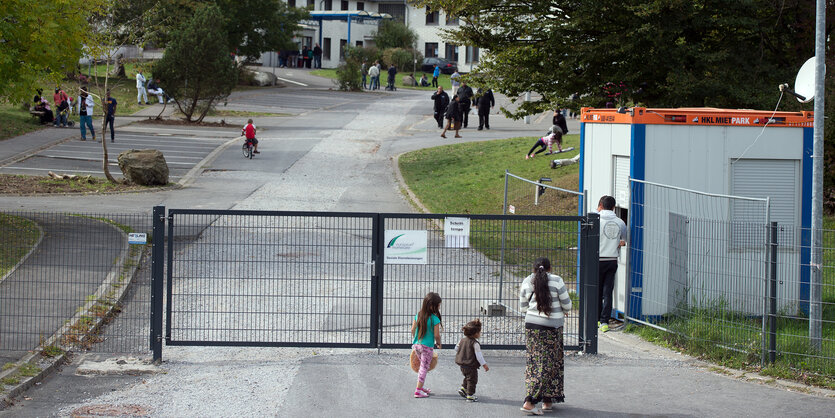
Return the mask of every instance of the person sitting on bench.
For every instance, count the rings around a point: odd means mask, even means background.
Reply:
[[[154,79],[151,79],[148,85],[147,93],[151,95],[157,96],[160,104],[164,103],[166,96],[164,91],[159,85],[160,80],[158,78]]]
[[[35,102],[33,109],[34,112],[39,112],[40,124],[52,123],[54,119],[54,116],[52,111],[47,100],[42,97],[38,96],[39,100]]]

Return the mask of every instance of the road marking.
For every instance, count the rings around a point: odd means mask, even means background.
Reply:
[[[301,86],[307,87],[308,85],[303,83],[292,80],[287,79],[279,77],[275,77],[279,80],[294,84]]]

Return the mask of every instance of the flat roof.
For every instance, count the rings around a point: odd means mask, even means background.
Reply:
[[[767,124],[771,127],[813,127],[814,113],[810,111],[796,112],[778,112],[743,109],[695,108],[655,108],[633,107],[631,108],[582,108],[581,113],[581,123],[645,124],[650,125],[689,125],[712,126],[757,126],[761,127]]]
[[[388,19],[392,18],[390,14],[384,13],[371,12],[363,10],[355,10],[351,11],[311,11],[310,15],[313,20],[346,20],[348,17],[362,19]]]

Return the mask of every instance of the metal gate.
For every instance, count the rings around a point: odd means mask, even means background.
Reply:
[[[541,216],[336,213],[170,209],[166,217],[161,206],[155,210],[152,342],[156,358],[161,358],[162,340],[168,345],[233,346],[305,346],[394,348],[411,346],[410,326],[426,292],[436,291],[444,298],[441,307],[446,343],[457,339],[461,326],[477,317],[483,321],[483,348],[524,348],[524,315],[518,311],[517,287],[530,272],[534,259],[545,256],[552,260],[552,271],[564,278],[576,308],[566,316],[565,348],[596,353],[596,320],[597,300],[597,215],[549,217]],[[391,257],[397,247],[391,237],[407,237],[414,233],[426,241],[417,245],[419,257]],[[453,222],[466,223],[466,231],[444,231]]]

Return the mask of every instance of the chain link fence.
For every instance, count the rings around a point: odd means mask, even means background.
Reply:
[[[666,185],[630,179],[629,236],[626,315],[628,319],[667,331],[684,344],[702,351],[724,351],[764,365],[775,362],[828,375],[835,375],[835,345],[833,339],[835,264],[835,231],[825,231],[823,299],[819,302],[824,312],[822,349],[817,350],[809,337],[809,305],[815,302],[809,299],[809,231],[788,223],[771,226],[769,199],[752,198],[705,193]]]

